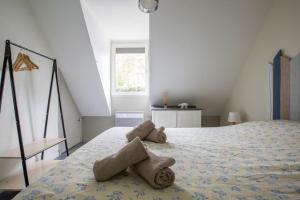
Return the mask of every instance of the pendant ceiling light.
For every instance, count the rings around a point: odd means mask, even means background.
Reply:
[[[159,0],[139,0],[139,8],[142,12],[149,13],[155,12],[158,8]]]

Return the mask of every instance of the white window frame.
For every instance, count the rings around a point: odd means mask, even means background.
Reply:
[[[142,96],[148,96],[149,94],[149,46],[148,41],[113,41],[111,44],[111,95],[114,96],[126,96],[130,95],[135,96],[133,95]],[[146,56],[145,60],[146,74],[146,78],[145,91],[141,92],[117,92],[115,83],[116,83],[115,65],[116,49],[119,48],[145,48],[145,56]]]

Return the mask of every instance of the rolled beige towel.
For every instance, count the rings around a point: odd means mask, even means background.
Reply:
[[[126,136],[128,141],[129,142],[135,138],[138,137],[142,140],[154,129],[155,129],[155,126],[151,120],[148,120],[144,122],[138,126],[128,133],[127,134]]]
[[[167,137],[165,133],[164,132],[165,128],[163,127],[161,127],[157,129],[153,129],[150,133],[150,134],[145,137],[145,140],[150,141],[157,143],[166,143]]]
[[[94,175],[96,180],[99,181],[105,181],[109,179],[113,176],[125,170],[130,166],[137,163],[142,161],[148,158],[148,154],[144,146],[139,138],[136,138],[133,140],[116,153],[105,158],[104,159],[95,161],[93,168]]]
[[[148,158],[143,161],[136,164],[131,167],[134,171],[147,181],[153,188],[160,189],[165,188],[172,185],[173,184],[175,179],[175,175],[174,173],[169,167],[175,164],[175,159],[168,157],[162,157],[158,156],[151,152],[147,151],[149,156],[149,158]]]

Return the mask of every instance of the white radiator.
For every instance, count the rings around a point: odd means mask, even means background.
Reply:
[[[115,126],[118,127],[134,127],[138,125],[144,121],[144,114],[143,112],[135,111],[119,111],[115,112]]]

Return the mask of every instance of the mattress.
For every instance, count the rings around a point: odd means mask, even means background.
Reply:
[[[125,135],[132,128],[112,128],[99,135],[52,169],[37,181],[19,193],[14,199],[36,199],[93,200],[97,199],[120,200],[148,199],[155,200],[170,200],[193,199],[197,200],[220,199],[236,199],[241,200],[254,199],[259,200],[272,199],[300,199],[300,124],[295,122],[281,121],[272,121],[268,122],[251,122],[238,125],[216,128],[187,128],[165,129],[169,141],[165,144],[157,144],[149,142],[144,142],[145,146],[158,155],[175,157],[176,163],[172,168],[176,175],[175,183],[171,187],[161,190],[152,189],[143,179],[132,173],[126,173],[120,174],[108,181],[99,183],[95,181],[92,170],[93,164],[96,159],[100,159],[115,152],[126,144]]]

